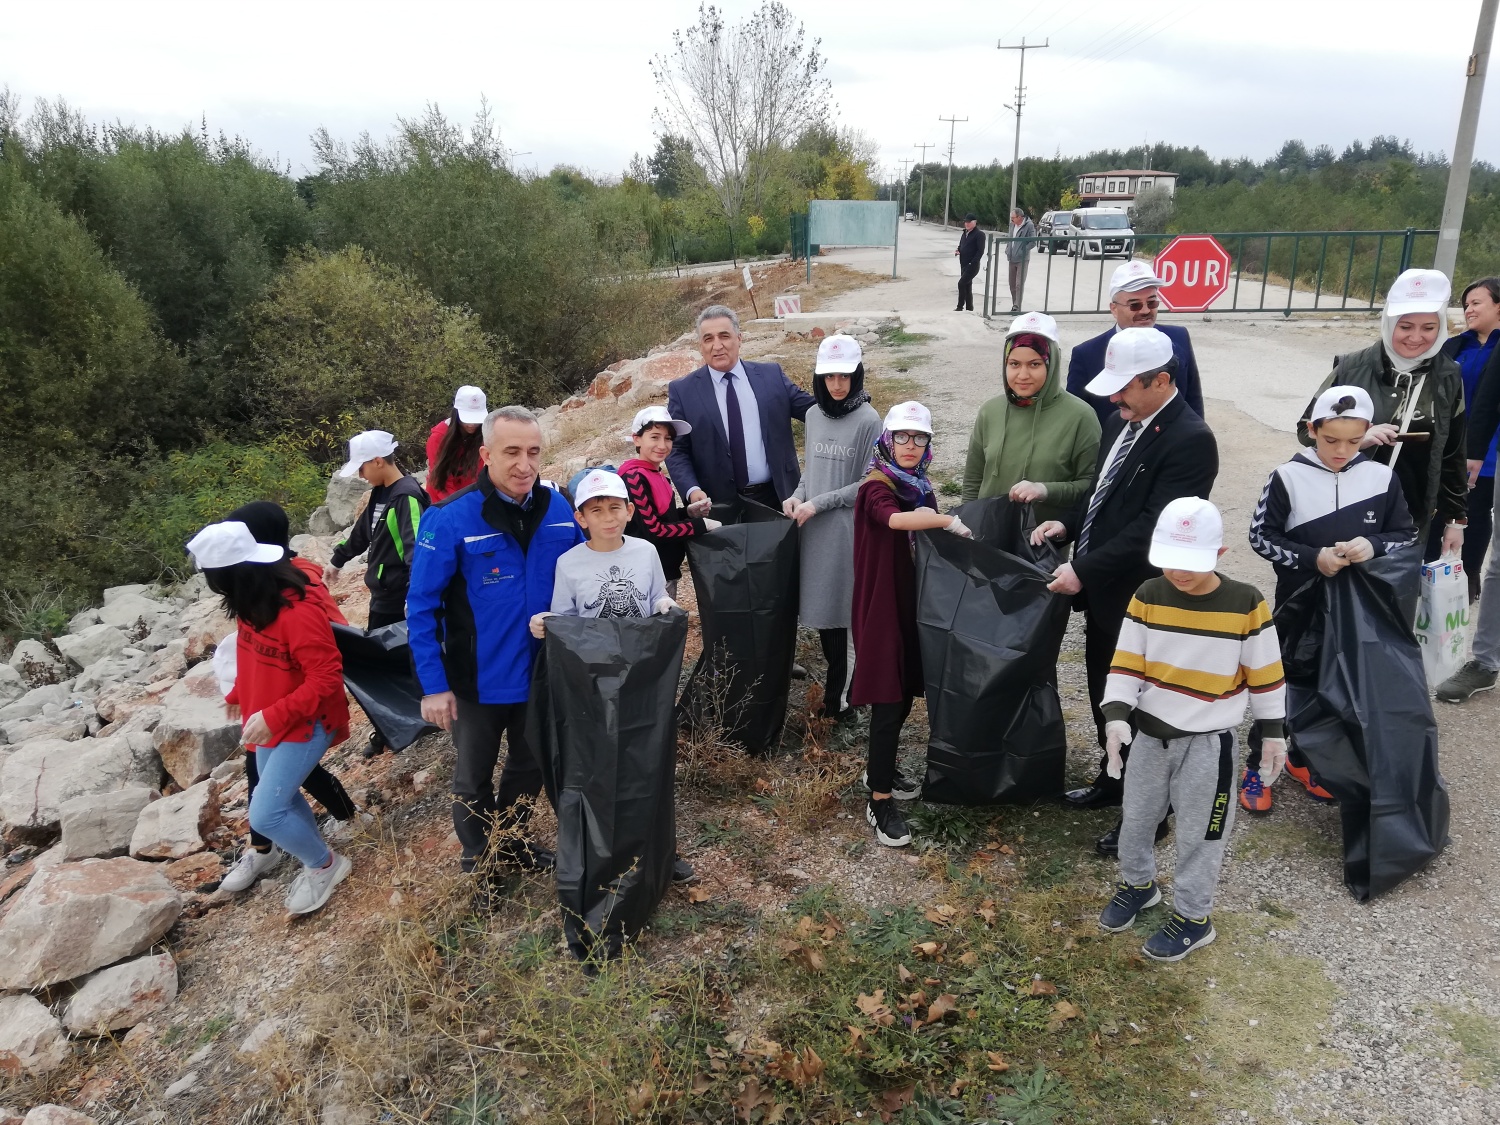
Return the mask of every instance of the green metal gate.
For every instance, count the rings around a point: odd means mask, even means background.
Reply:
[[[1232,259],[1228,291],[1211,307],[1211,312],[1280,312],[1285,316],[1303,312],[1372,311],[1379,307],[1390,284],[1399,273],[1419,262],[1430,267],[1435,255],[1438,230],[1409,228],[1383,231],[1240,232],[1213,234]],[[1177,235],[1129,235],[1112,244],[1101,241],[1101,232],[1072,236],[1039,235],[1028,240],[1022,308],[1054,315],[1108,311],[1108,279],[1120,261],[1133,258],[1151,261]],[[983,310],[986,318],[1003,315],[1009,307],[1007,247],[1016,240],[1008,235],[988,234]]]

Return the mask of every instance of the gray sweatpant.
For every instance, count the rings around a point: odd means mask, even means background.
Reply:
[[[1174,885],[1174,910],[1192,920],[1210,915],[1227,839],[1232,827],[1236,803],[1236,739],[1234,731],[1226,730],[1165,741],[1138,733],[1130,746],[1130,756],[1124,779],[1123,817],[1118,850],[1122,879],[1138,886],[1155,879],[1154,832],[1170,806],[1175,810],[1176,859]]]

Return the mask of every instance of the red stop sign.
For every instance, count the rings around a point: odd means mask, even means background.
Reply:
[[[1174,311],[1193,312],[1205,311],[1228,290],[1231,262],[1230,254],[1210,235],[1182,235],[1173,239],[1154,259],[1154,271],[1164,282],[1159,292],[1166,307]]]

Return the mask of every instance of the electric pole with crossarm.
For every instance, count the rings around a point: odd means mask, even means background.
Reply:
[[[1042,44],[1027,44],[1024,37],[1019,45],[1006,46],[1002,41],[997,41],[997,48],[1003,50],[1018,50],[1020,54],[1020,68],[1014,105],[1005,107],[1013,109],[1015,116],[1015,138],[1011,180],[1010,203],[1005,219],[1008,229],[1017,206],[1019,174],[1019,144],[1022,112],[1025,99],[1024,74],[1025,51],[1032,49],[1041,49],[1049,46],[1049,39]]]
[[[948,147],[948,159],[947,186],[945,190],[944,228],[949,227],[949,201],[951,197],[951,180],[953,164],[954,146],[954,139],[956,123],[967,122],[969,118],[945,117],[940,116],[939,121],[946,121],[950,123],[950,143]]]

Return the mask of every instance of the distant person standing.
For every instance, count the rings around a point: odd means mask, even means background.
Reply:
[[[1474,425],[1474,410],[1481,381],[1500,381],[1500,364],[1494,359],[1500,339],[1500,277],[1486,277],[1472,283],[1463,290],[1461,302],[1467,326],[1466,331],[1446,342],[1442,351],[1458,363],[1462,376],[1468,426]],[[1465,534],[1462,559],[1472,602],[1478,599],[1481,587],[1481,574],[1491,537],[1497,460],[1497,441],[1492,437],[1484,456],[1469,461],[1468,524]]]
[[[1010,313],[1014,315],[1020,313],[1021,309],[1025,278],[1029,262],[1030,254],[1035,242],[1036,228],[1030,219],[1019,206],[1011,213],[1009,234],[1012,240],[1006,247],[1009,288],[1012,299]]]
[[[955,311],[973,311],[972,282],[980,267],[984,251],[984,234],[978,230],[977,216],[969,212],[964,219],[964,231],[955,252],[960,264],[960,276],[958,284],[958,301]]]
[[[1066,390],[1092,405],[1104,426],[1116,412],[1116,407],[1107,397],[1093,394],[1086,389],[1088,383],[1104,370],[1106,350],[1117,333],[1128,328],[1154,328],[1170,338],[1176,363],[1175,385],[1184,402],[1201,418],[1205,417],[1199,373],[1188,331],[1180,326],[1156,323],[1161,303],[1159,289],[1164,283],[1145,262],[1129,261],[1116,268],[1110,283],[1109,309],[1116,326],[1074,347],[1070,357]]]
[[[451,414],[432,428],[426,446],[428,469],[426,489],[433,503],[437,503],[476,482],[480,467],[479,451],[483,443],[481,425],[488,412],[486,394],[479,387],[465,385],[456,391]]]

